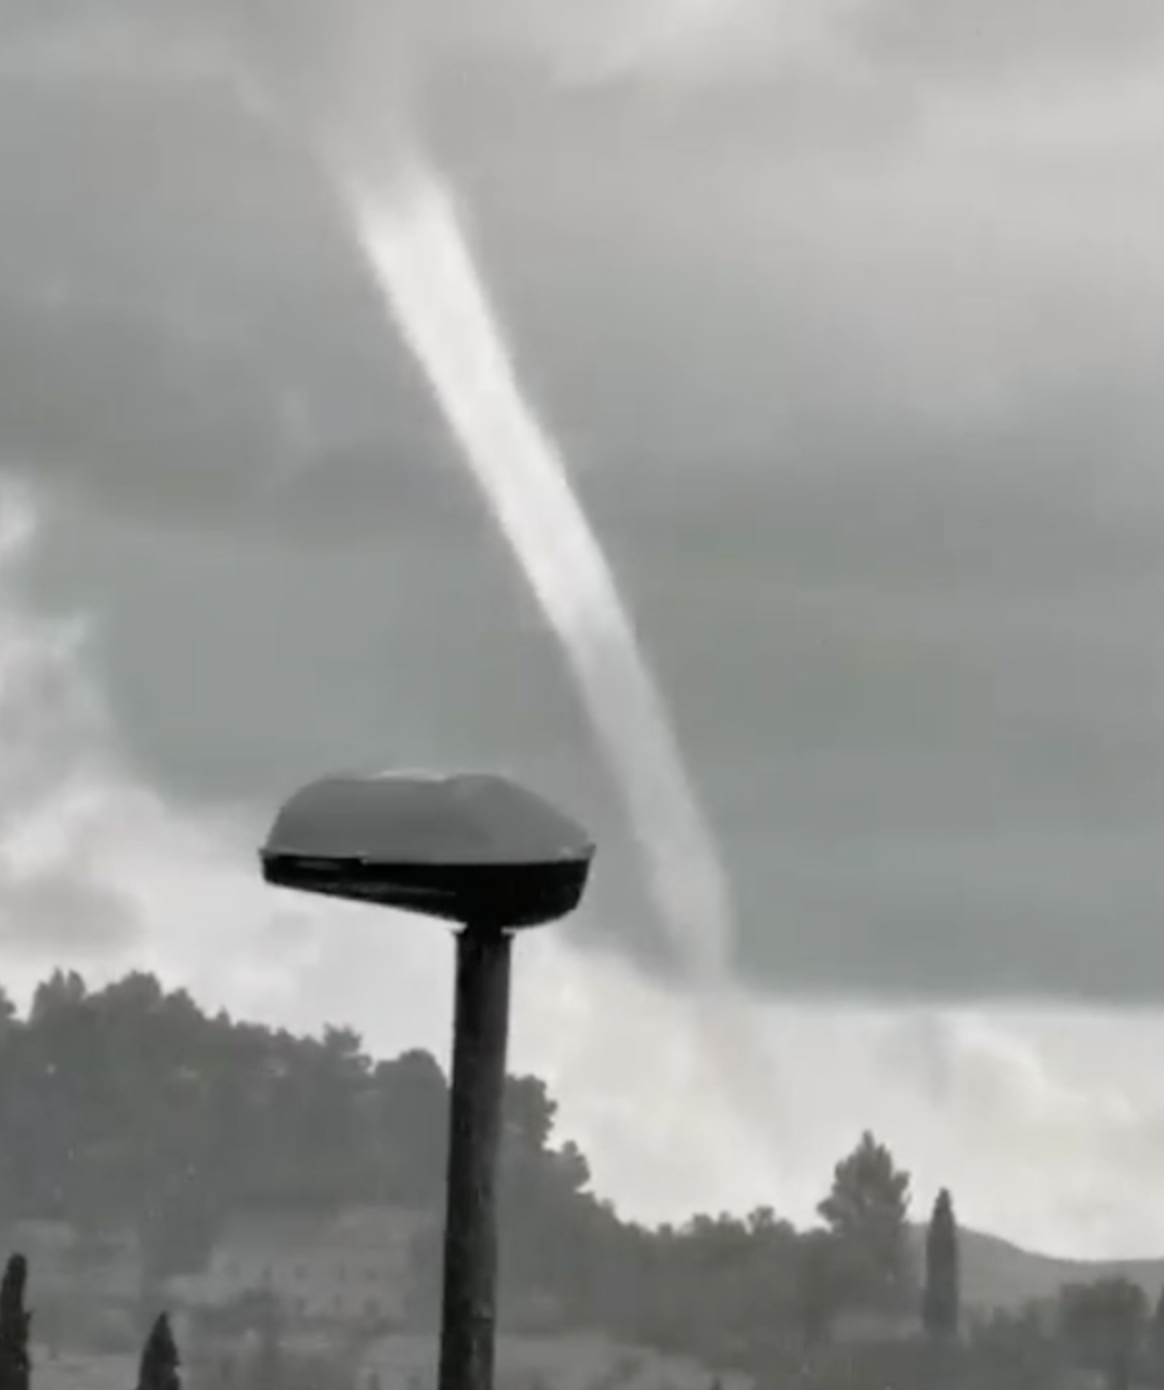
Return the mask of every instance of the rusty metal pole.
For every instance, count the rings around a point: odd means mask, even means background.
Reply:
[[[438,1390],[493,1390],[494,1373],[498,1255],[497,1181],[507,1049],[512,939],[510,933],[495,926],[467,926],[457,934],[455,1011],[449,1129],[441,1339]]]

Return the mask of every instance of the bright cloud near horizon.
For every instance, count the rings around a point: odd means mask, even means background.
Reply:
[[[220,25],[119,0],[57,6],[51,26],[0,0],[0,179],[7,209],[0,264],[0,973],[19,995],[57,964],[96,979],[148,967],[213,1004],[298,1027],[351,1022],[379,1053],[420,1044],[447,1053],[451,949],[445,931],[263,890],[253,856],[274,804],[303,778],[352,762],[493,764],[516,772],[590,821],[601,843],[593,896],[579,919],[521,942],[512,1063],[547,1076],[605,1194],[651,1220],[764,1202],[807,1219],[837,1157],[871,1126],[914,1174],[919,1210],[949,1184],[966,1222],[1063,1254],[1158,1253],[1164,1246],[1164,1089],[1154,1061],[1164,1036],[1164,645],[1164,493],[1158,364],[1164,344],[1163,196],[1150,174],[1164,124],[1164,18],[1140,0],[1048,7],[1033,0],[855,0],[570,6],[509,0],[469,27],[445,4],[383,8],[219,0]],[[413,361],[386,333],[350,230],[303,150],[256,119],[216,77],[231,43],[283,72],[327,38],[366,130],[383,35],[405,36],[421,127],[456,187],[531,396],[557,433],[617,566],[717,827],[740,902],[739,997],[772,1054],[772,1117],[787,1142],[775,1161],[718,1087],[645,899],[636,857],[555,649],[468,485]]]

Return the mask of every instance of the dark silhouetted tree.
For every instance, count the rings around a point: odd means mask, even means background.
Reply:
[[[1111,1277],[1087,1284],[1068,1285],[1060,1293],[1060,1330],[1078,1368],[1104,1376],[1109,1390],[1129,1390],[1147,1327],[1147,1297],[1140,1286],[1123,1277]]]
[[[168,1317],[164,1312],[156,1320],[147,1339],[141,1357],[138,1381],[138,1390],[180,1390],[181,1382],[179,1371],[180,1360]]]
[[[891,1313],[904,1312],[914,1298],[908,1226],[910,1176],[896,1167],[890,1151],[866,1130],[855,1150],[836,1164],[831,1191],[817,1209],[843,1249],[852,1275],[855,1299],[871,1309]]]
[[[31,1316],[25,1305],[25,1294],[28,1268],[25,1256],[15,1253],[8,1260],[0,1287],[0,1390],[28,1390],[30,1379],[29,1339]]]
[[[922,1308],[923,1326],[928,1336],[935,1341],[955,1340],[959,1329],[960,1297],[958,1231],[950,1193],[943,1188],[936,1199],[927,1233],[925,1252],[925,1281]]]

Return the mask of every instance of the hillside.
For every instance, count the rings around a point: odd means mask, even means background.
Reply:
[[[1015,1308],[1029,1301],[1053,1297],[1063,1283],[1090,1282],[1104,1277],[1123,1276],[1141,1284],[1151,1299],[1155,1300],[1164,1284],[1164,1260],[1084,1261],[1061,1259],[1030,1252],[997,1237],[964,1229],[961,1235],[962,1283],[967,1307],[992,1307]],[[918,1228],[914,1234],[920,1260],[924,1239],[924,1229]]]

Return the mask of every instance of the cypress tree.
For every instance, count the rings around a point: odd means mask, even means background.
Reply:
[[[181,1390],[181,1380],[179,1372],[180,1359],[167,1314],[162,1313],[155,1322],[145,1344],[141,1358],[137,1390]]]
[[[957,1226],[950,1193],[944,1188],[937,1197],[927,1232],[925,1255],[925,1282],[922,1312],[923,1325],[927,1335],[935,1341],[953,1340],[958,1336],[960,1311],[960,1276]]]
[[[13,1254],[8,1260],[0,1287],[0,1390],[29,1390],[30,1378],[29,1338],[31,1315],[24,1305],[28,1270],[27,1261],[22,1254]]]

